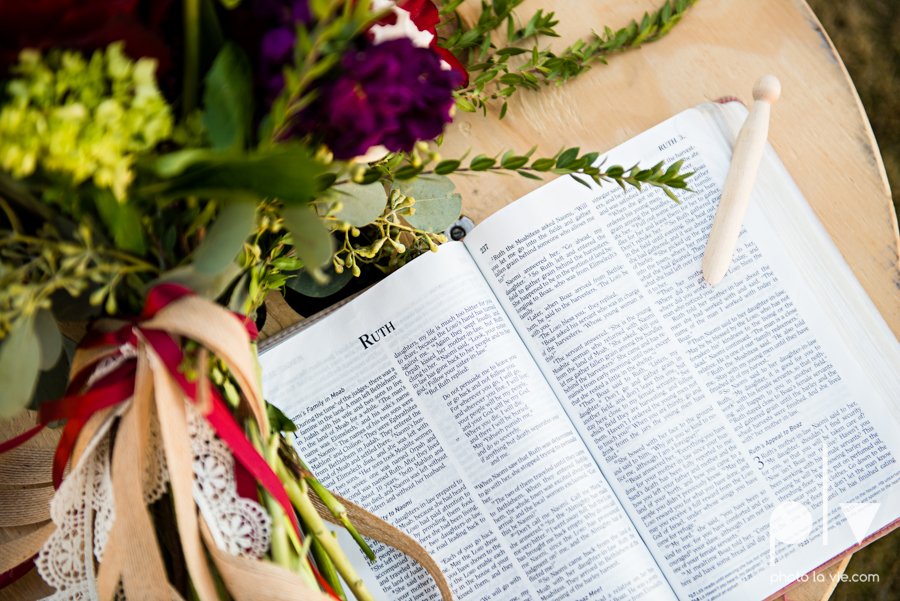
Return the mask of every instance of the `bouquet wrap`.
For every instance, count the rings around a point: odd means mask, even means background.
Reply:
[[[57,599],[181,598],[176,589],[170,585],[149,507],[171,486],[178,539],[194,590],[201,601],[213,601],[219,598],[204,548],[232,597],[239,601],[257,597],[262,590],[273,599],[327,599],[330,595],[312,590],[297,573],[262,559],[270,544],[271,518],[258,500],[257,483],[276,500],[289,518],[297,540],[303,540],[296,514],[280,480],[246,436],[215,387],[206,380],[205,369],[189,370],[180,341],[190,339],[201,345],[195,363],[205,363],[208,352],[223,360],[239,385],[241,402],[236,411],[257,421],[264,444],[270,430],[251,348],[256,328],[226,309],[179,286],[166,283],[150,290],[142,316],[133,321],[101,320],[87,336],[74,356],[66,398],[42,404],[36,427],[0,445],[0,471],[5,482],[29,488],[0,491],[0,527],[47,523],[30,533],[0,547],[0,585],[12,582],[35,564],[42,578],[57,589]],[[431,556],[413,539],[372,514],[338,497],[360,534],[397,548],[419,562],[432,575],[445,601],[453,598],[446,580]],[[16,448],[54,420],[67,419],[55,453]],[[319,498],[309,495],[321,519],[340,524]],[[331,590],[316,571],[316,578],[328,594]],[[64,479],[65,466],[73,466]]]

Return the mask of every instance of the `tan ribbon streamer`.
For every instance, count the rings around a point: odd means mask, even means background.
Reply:
[[[361,535],[393,547],[407,555],[423,566],[435,581],[444,601],[453,601],[453,595],[448,583],[440,568],[432,557],[417,541],[394,526],[355,504],[333,493],[335,497],[344,507],[352,524]],[[310,498],[321,517],[327,521],[340,526],[340,522],[332,515],[330,511],[315,494],[310,494]]]
[[[78,348],[75,353],[70,368],[70,379],[76,374],[83,370],[87,366],[114,354],[120,348],[115,345],[108,345],[99,347],[86,349]]]
[[[205,520],[201,516],[200,523],[200,531],[219,573],[226,585],[228,592],[237,601],[248,601],[262,599],[269,601],[334,601],[329,596],[309,588],[299,575],[274,563],[235,556],[219,549],[212,537]]]
[[[116,516],[98,573],[98,591],[101,601],[112,600],[118,582],[121,577],[126,597],[134,599],[169,599],[167,575],[161,557],[152,520],[143,499],[143,484],[152,395],[152,376],[147,355],[139,352],[133,400],[121,418],[112,456],[112,486]]]
[[[246,331],[227,309],[196,296],[187,296],[174,301],[158,312],[152,320],[142,325],[146,328],[155,328],[177,333],[197,341],[223,359],[233,373],[249,403],[254,416],[265,433],[268,429],[265,406],[258,388],[253,359],[249,346]],[[445,601],[451,601],[453,597],[446,579],[435,561],[421,545],[400,530],[352,503],[341,499],[348,511],[348,515],[361,534],[395,548],[411,557],[422,565],[434,579]],[[323,518],[340,525],[315,496],[311,496]],[[230,592],[232,585],[226,580]],[[207,544],[211,551],[214,545]],[[179,529],[183,526],[179,518]],[[250,562],[255,566],[261,562]]]
[[[148,329],[159,329],[195,340],[214,353],[225,362],[237,381],[249,404],[249,408],[259,425],[264,439],[268,436],[269,427],[265,405],[258,384],[249,338],[245,328],[240,323],[233,314],[223,307],[198,296],[191,295],[180,298],[164,307],[150,320],[141,325]]]
[[[198,531],[196,506],[193,497],[193,474],[192,459],[183,392],[159,361],[154,358],[155,368],[153,372],[156,400],[168,472],[173,494],[175,512],[185,560],[194,587],[201,601],[217,601],[218,597],[215,585],[206,560]],[[139,353],[152,353],[147,346],[142,344]]]
[[[25,561],[36,555],[51,534],[56,530],[56,526],[51,522],[49,522],[40,528],[26,535],[11,541],[0,546],[0,573],[5,572],[19,565]]]
[[[93,441],[99,431],[114,414],[124,409],[116,407],[108,407],[93,414],[84,425],[74,445],[70,462],[70,466],[77,466],[88,445]]]

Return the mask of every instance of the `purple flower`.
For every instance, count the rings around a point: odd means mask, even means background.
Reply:
[[[461,79],[456,71],[442,70],[440,55],[428,48],[416,48],[408,38],[401,38],[374,45],[368,42],[357,51],[348,53],[342,60],[340,73],[335,80],[319,83],[319,97],[300,114],[294,132],[301,135],[309,134],[325,143],[337,159],[344,160],[364,154],[371,146],[383,145],[392,151],[411,151],[416,140],[429,140],[435,138],[451,120],[450,111],[454,103],[452,92]]]
[[[296,26],[301,23],[308,25],[313,21],[308,0],[255,0],[252,6],[255,16],[272,19],[277,25],[263,35],[260,46],[260,77],[267,90],[267,104],[271,104],[283,87],[284,82],[282,71],[283,66],[292,60],[292,52],[296,38]]]

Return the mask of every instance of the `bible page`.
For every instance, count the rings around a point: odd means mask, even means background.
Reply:
[[[288,415],[298,427],[295,442],[298,452],[326,486],[413,536],[431,553],[447,577],[456,599],[540,600],[609,599],[660,601],[676,598],[556,398],[462,244],[450,243],[422,256],[333,313],[271,347],[261,355],[264,397]],[[378,543],[372,546],[379,559],[370,565],[350,537],[340,539],[368,587],[379,601],[439,599],[437,588],[426,571],[401,553]]]
[[[900,453],[900,429],[885,403],[891,387],[895,399],[900,387],[875,386],[829,315],[796,267],[760,205],[759,192],[775,195],[793,183],[784,171],[784,181],[756,187],[728,276],[716,287],[704,282],[701,272],[702,256],[730,161],[730,145],[702,111],[690,109],[610,152],[606,164],[649,166],[683,159],[693,193],[680,191],[681,205],[650,186],[624,191],[613,183],[588,188],[565,176],[502,209],[473,230],[464,241],[657,560],[681,600],[765,599],[900,516],[900,473],[895,459]],[[770,149],[760,173],[772,177],[774,154]],[[800,196],[807,213],[801,218],[822,229]],[[838,252],[822,245],[811,254]]]

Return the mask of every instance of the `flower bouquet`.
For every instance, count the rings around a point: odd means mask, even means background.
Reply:
[[[430,0],[197,0],[146,2],[135,0],[54,0],[39,4],[0,2],[0,383],[0,417],[36,409],[38,426],[0,444],[0,452],[15,466],[6,485],[23,486],[22,498],[52,498],[49,508],[21,512],[15,503],[0,511],[4,525],[33,526],[30,533],[0,547],[0,587],[9,584],[35,566],[59,598],[255,598],[262,589],[271,598],[372,598],[323,520],[345,527],[371,559],[365,536],[391,544],[425,565],[446,599],[452,595],[436,564],[414,540],[322,487],[287,440],[295,425],[262,398],[255,352],[256,316],[269,291],[289,287],[308,297],[331,297],[355,278],[390,272],[444,242],[463,205],[448,175],[500,171],[538,180],[546,173],[623,185],[660,187],[674,199],[689,175],[674,166],[597,166],[599,153],[564,148],[552,157],[513,152],[443,159],[439,152],[443,131],[458,109],[505,117],[511,95],[575,77],[606,56],[662,37],[677,23],[692,2],[674,0],[619,31],[606,30],[557,53],[541,45],[556,34],[554,15],[540,10],[524,22],[514,12],[523,0],[484,2],[474,23],[459,16],[460,0],[437,5]],[[53,458],[40,466],[19,446],[50,424],[62,431]],[[60,334],[59,322],[91,323],[78,344]]]

